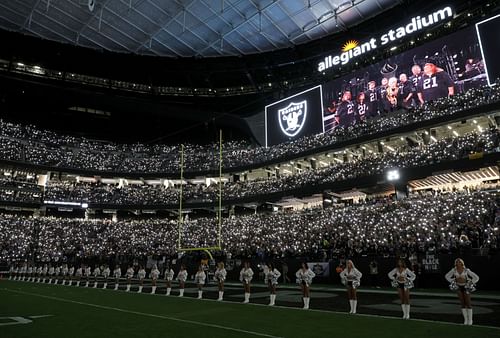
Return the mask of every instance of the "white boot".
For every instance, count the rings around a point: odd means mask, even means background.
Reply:
[[[274,306],[275,304],[276,295],[275,294],[271,294],[270,297],[270,301],[269,306]]]
[[[131,284],[127,284],[126,292],[129,292],[131,287]]]
[[[80,281],[78,280],[76,284],[76,287],[79,287],[80,285]]]
[[[244,302],[242,303],[249,303],[250,293],[246,293],[245,291],[244,298]]]
[[[179,297],[183,297],[184,293],[184,289],[180,289],[179,292]]]
[[[107,287],[107,283],[104,283],[103,288],[101,289],[106,289]]]
[[[72,286],[72,284],[73,280],[69,280],[69,282],[68,286]]]
[[[51,284],[52,283],[52,279],[50,278],[48,282],[48,284]]]
[[[166,296],[170,296],[171,290],[171,288],[167,288],[166,295]]]
[[[309,309],[310,297],[306,297],[305,300],[305,305],[304,309]]]
[[[89,281],[86,281],[85,287],[88,287],[89,285]]]
[[[223,300],[223,296],[224,292],[223,291],[219,291],[219,296],[218,301],[222,301]]]
[[[353,312],[351,313],[356,314],[357,308],[357,300],[353,300]]]
[[[65,279],[62,281],[62,285],[65,285],[66,284],[66,280]]]
[[[155,294],[155,293],[157,287],[156,286],[152,286],[152,289],[151,294]]]
[[[117,283],[115,283],[115,288],[114,289],[115,291],[118,290],[119,284]]]
[[[473,312],[472,308],[468,308],[467,311],[468,322],[467,325],[473,325]]]
[[[202,295],[203,291],[199,290],[198,293],[198,299],[202,299]]]
[[[406,318],[404,319],[410,319],[410,304],[406,304]]]
[[[143,286],[139,286],[139,288],[138,293],[142,293]]]
[[[350,310],[349,313],[352,314],[353,312],[353,300],[351,299],[349,299]]]
[[[401,304],[401,306],[403,313],[403,317],[401,318],[406,319],[406,304]]]
[[[464,325],[468,325],[468,312],[466,308],[462,308],[462,312],[464,319],[464,323],[463,323]]]

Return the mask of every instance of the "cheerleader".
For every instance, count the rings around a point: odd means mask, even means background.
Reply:
[[[23,264],[20,269],[20,275],[21,275],[19,280],[24,281],[25,281],[26,276],[27,266],[26,264]]]
[[[171,268],[167,267],[165,270],[164,277],[166,281],[166,296],[169,296],[171,292],[171,283],[174,278],[175,273],[174,272]]]
[[[98,278],[101,273],[101,270],[97,264],[96,267],[95,267],[93,272],[94,280],[94,284],[93,288],[97,288],[98,282]]]
[[[79,287],[80,285],[80,284],[84,269],[83,270],[83,265],[77,269],[75,273],[76,283],[76,287]]]
[[[127,285],[126,292],[129,292],[131,287],[131,281],[133,277],[135,272],[133,267],[130,264],[126,272],[127,281]]]
[[[33,282],[34,280],[33,271],[33,266],[29,265],[27,269],[27,282],[30,282],[32,278],[33,277]]]
[[[62,285],[65,285],[68,277],[69,268],[68,268],[67,264],[63,264],[61,271],[62,275]]]
[[[92,274],[92,270],[90,266],[87,266],[84,271],[85,279],[86,279],[86,283],[85,287],[88,287],[89,285],[90,278]]]
[[[61,265],[60,267],[59,265],[55,267],[54,272],[54,284],[57,284],[60,276],[61,276]]]
[[[52,280],[54,276],[55,270],[53,266],[50,266],[48,270],[49,279],[48,284],[51,284],[52,282]]]
[[[150,272],[150,277],[152,281],[152,289],[151,294],[155,294],[157,286],[156,285],[157,280],[160,274],[160,272],[155,264],[152,268]]]
[[[450,283],[450,289],[457,292],[460,302],[464,319],[464,325],[473,325],[473,313],[471,305],[471,294],[475,289],[475,285],[479,280],[479,276],[466,267],[463,260],[458,257],[455,261],[455,267],[450,270],[445,276],[446,280]]]
[[[45,283],[45,281],[48,271],[48,266],[46,263],[43,267],[42,272],[42,279],[43,277],[42,283]]]
[[[114,272],[113,270],[113,275],[115,279],[115,287],[114,289],[115,291],[118,290],[119,286],[119,281],[122,274],[122,272],[120,266],[117,264],[115,267]]]
[[[270,301],[269,306],[273,306],[275,305],[276,293],[276,287],[278,283],[278,280],[281,275],[281,273],[275,268],[273,263],[268,263],[266,268],[264,272],[265,276],[265,280],[268,285],[270,293]]]
[[[214,275],[214,279],[217,281],[219,293],[218,301],[222,301],[223,300],[224,288],[224,282],[226,278],[227,274],[227,272],[224,266],[224,262],[219,262],[216,270]]]
[[[69,283],[68,281],[68,286],[71,286],[73,281],[74,271],[75,273],[75,269],[72,265],[69,269],[68,273],[68,277]]]
[[[401,305],[403,313],[403,319],[410,319],[410,290],[413,286],[413,282],[417,276],[413,272],[406,267],[406,263],[403,259],[399,259],[396,267],[388,273],[388,277],[392,280],[392,286],[398,289],[398,293],[401,301]]]
[[[240,280],[243,284],[245,293],[244,298],[245,296],[243,304],[244,303],[249,303],[250,295],[250,283],[253,277],[253,271],[250,267],[250,263],[245,261],[244,266],[240,272]]]
[[[195,281],[197,285],[198,289],[198,299],[202,299],[202,295],[203,293],[202,288],[205,283],[206,277],[206,275],[203,269],[203,265],[200,265],[196,274],[195,275]]]
[[[347,288],[347,293],[350,305],[350,314],[356,314],[357,300],[357,288],[359,287],[362,274],[358,269],[356,269],[352,261],[348,259],[346,268],[340,274],[341,281]]]
[[[309,309],[310,297],[310,286],[314,277],[315,277],[315,273],[309,269],[307,263],[303,262],[300,269],[296,273],[297,283],[300,284],[303,297],[303,301],[304,305],[303,309]]]
[[[10,265],[9,272],[9,276],[8,280],[12,280],[13,279],[15,275],[14,270],[15,272],[15,267],[14,265]]]
[[[17,280],[19,275],[19,267],[17,264],[14,268],[13,273],[13,280]]]
[[[102,274],[104,278],[104,282],[103,289],[105,289],[107,288],[108,280],[109,275],[110,277],[111,272],[108,265],[105,265],[104,270],[103,268]]]
[[[188,274],[187,272],[184,264],[181,264],[180,269],[179,273],[178,271],[177,279],[179,283],[179,297],[183,297],[184,293],[184,288],[186,280],[187,280]]]
[[[40,282],[42,275],[43,270],[43,266],[41,265],[36,268],[36,280],[33,280],[33,282]]]
[[[144,279],[146,276],[146,272],[142,265],[139,268],[138,273],[137,275],[140,283],[138,291],[138,293],[142,293]]]

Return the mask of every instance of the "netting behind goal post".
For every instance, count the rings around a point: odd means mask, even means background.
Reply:
[[[185,154],[184,153],[184,145],[181,145],[180,160],[180,179],[179,202],[178,234],[177,247],[178,252],[199,251],[205,251],[211,256],[210,251],[214,251],[221,250],[222,246],[222,162],[223,158],[222,147],[222,130],[220,130],[219,137],[219,171],[218,194],[216,209],[216,219],[210,224],[199,224],[195,221],[186,223],[183,216],[183,195]]]

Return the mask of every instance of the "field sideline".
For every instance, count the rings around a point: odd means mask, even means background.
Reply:
[[[337,312],[281,307],[270,307],[257,304],[241,304],[233,302],[218,302],[211,300],[199,300],[188,297],[180,298],[173,296],[127,293],[119,291],[85,288],[80,288],[2,280],[0,284],[0,337],[5,338],[32,337],[69,337],[73,338],[96,337],[213,337],[267,337],[271,338],[286,337],[318,337],[340,335],[344,338],[366,337],[381,338],[401,337],[409,333],[411,337],[439,338],[446,337],[476,337],[487,338],[500,336],[500,328],[476,326],[471,327],[450,323],[445,323],[420,320],[406,320],[369,315],[352,315]]]

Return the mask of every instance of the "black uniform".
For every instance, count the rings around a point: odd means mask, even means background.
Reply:
[[[435,100],[444,97],[448,97],[448,88],[453,86],[454,84],[449,74],[443,71],[430,75],[423,75],[420,80],[418,86],[418,92],[422,94],[425,102]]]
[[[413,86],[411,82],[410,81],[403,82],[399,83],[398,104],[399,106],[407,108],[411,105],[411,99],[407,102],[405,104],[404,100],[409,94],[413,92]]]
[[[363,121],[367,118],[367,114],[368,106],[365,102],[361,103],[358,102],[356,105],[357,113],[357,118],[359,121]]]
[[[389,87],[382,87],[382,86],[377,88],[378,98],[379,96],[378,104],[378,108],[380,112],[388,111],[387,106],[387,88]]]
[[[367,106],[366,115],[367,118],[374,117],[378,115],[379,107],[379,99],[380,97],[377,89],[372,89],[374,90],[367,90],[365,93],[365,98]]]
[[[356,118],[357,113],[355,109],[355,104],[351,101],[343,101],[338,105],[337,110],[337,115],[339,119],[339,126],[347,126],[355,124],[357,117]]]
[[[412,100],[412,104],[413,106],[417,106],[421,103],[419,103],[417,92],[418,94],[418,87],[421,77],[421,75],[412,75],[409,79],[410,82],[411,80],[412,88],[412,94],[413,92]]]

